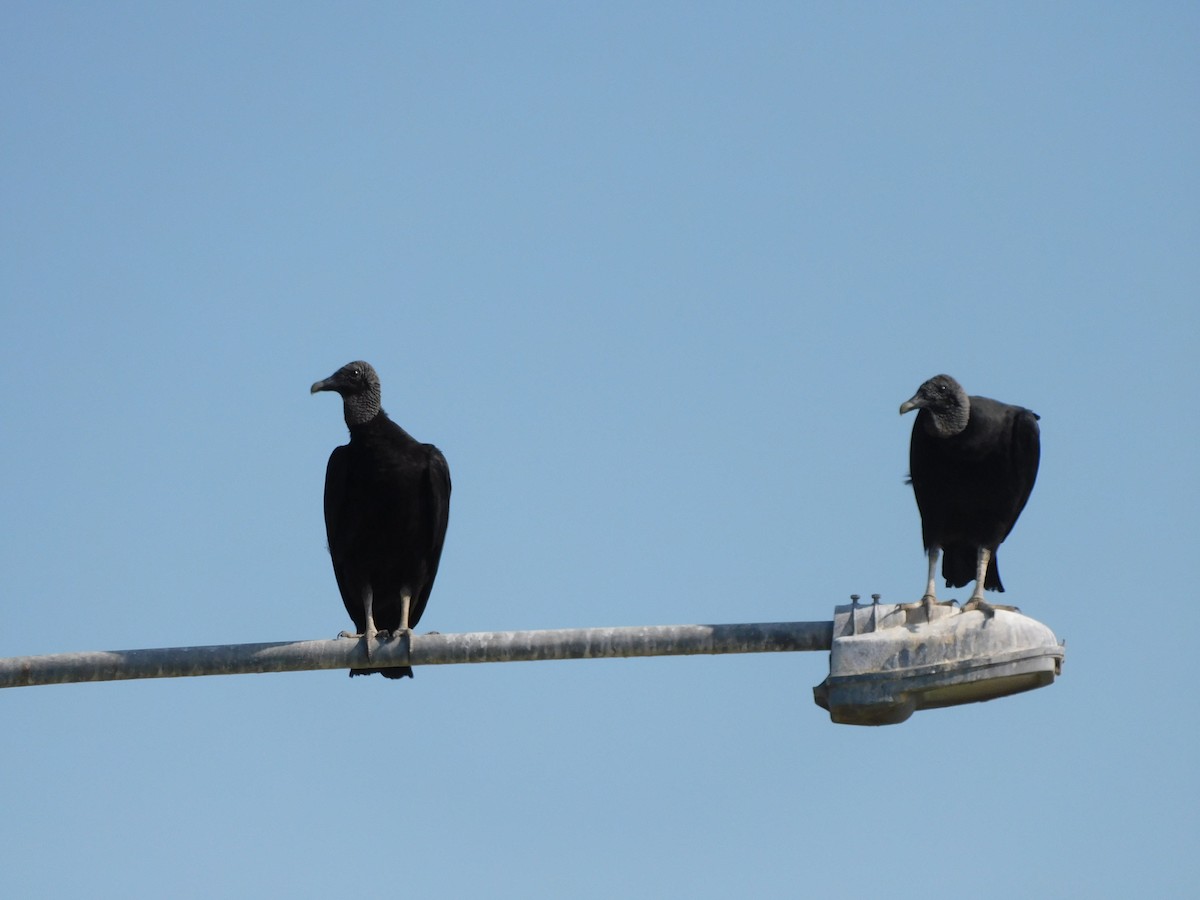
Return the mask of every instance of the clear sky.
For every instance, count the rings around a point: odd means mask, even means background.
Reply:
[[[326,554],[320,500],[327,456],[346,436],[337,399],[307,389],[352,358],[375,364],[391,416],[448,456],[455,492],[442,570],[421,627],[443,631],[826,619],[853,592],[915,601],[926,576],[916,507],[904,480],[911,420],[896,411],[926,377],[948,371],[974,393],[1028,406],[1042,415],[1043,467],[1029,506],[999,556],[1006,596],[1068,641],[1065,674],[1052,688],[873,729],[832,725],[810,696],[828,669],[822,653],[424,668],[404,683],[326,672],[44,687],[0,692],[0,872],[10,896],[788,897],[1186,896],[1200,879],[1195,668],[1200,341],[1200,11],[1193,3],[821,3],[5,3],[0,10],[0,337],[5,385],[0,397],[0,655],[334,637],[348,625]]]

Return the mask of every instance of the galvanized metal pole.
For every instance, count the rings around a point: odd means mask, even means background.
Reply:
[[[114,651],[96,651],[0,659],[0,688],[80,682],[371,667],[395,665],[421,666],[469,663],[707,654],[814,651],[830,651],[833,638],[833,622],[795,622],[785,623],[649,626],[553,630],[414,635],[374,644],[368,661],[364,640],[345,639]]]

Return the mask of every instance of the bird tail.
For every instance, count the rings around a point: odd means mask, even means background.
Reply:
[[[394,667],[350,670],[349,677],[378,673],[389,679],[414,678],[413,668],[406,666]]]
[[[946,581],[946,586],[951,588],[964,587],[975,579],[976,557],[977,550],[972,547],[957,546],[944,548],[943,557],[943,575]],[[1000,592],[1005,590],[999,576],[996,551],[993,551],[985,574],[984,589]]]

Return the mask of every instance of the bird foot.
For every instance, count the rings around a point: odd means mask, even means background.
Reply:
[[[373,627],[369,627],[363,635],[365,650],[368,661],[371,661],[372,657],[371,650],[373,642],[381,639],[380,635],[386,635],[386,632],[381,632]]]
[[[957,602],[953,600],[947,600],[939,601],[933,594],[926,594],[918,601],[910,603],[899,604],[899,609],[908,610],[924,609],[927,613],[931,612],[934,606],[953,606]]]
[[[909,612],[920,611],[924,613],[924,621],[930,623],[933,619],[933,609],[937,606],[953,606],[957,602],[953,600],[940,601],[932,594],[926,594],[921,600],[913,603],[899,604],[899,609]],[[910,623],[919,623],[920,618],[909,618]]]
[[[971,597],[963,606],[961,611],[966,612],[977,610],[983,612],[986,618],[992,618],[997,610],[1003,610],[1016,613],[1020,611],[1018,608],[1010,605],[992,604],[988,602],[981,597]]]
[[[394,640],[398,640],[406,636],[411,636],[413,633],[412,629],[404,629],[399,628],[392,630],[382,630],[376,633],[381,642],[388,642]]]
[[[365,633],[353,633],[346,631],[340,632],[337,637],[340,639],[351,639],[357,641],[365,639],[365,648],[368,661],[371,659],[371,640],[382,635],[385,640],[387,633],[371,630]]]

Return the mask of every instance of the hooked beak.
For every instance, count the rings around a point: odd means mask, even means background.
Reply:
[[[900,405],[899,412],[902,415],[915,409],[918,409],[924,406],[924,403],[919,400],[917,395]],[[314,384],[314,390],[318,389]]]
[[[331,376],[330,378],[317,381],[310,387],[310,394],[314,394],[323,391],[337,391],[337,386],[335,378]]]

